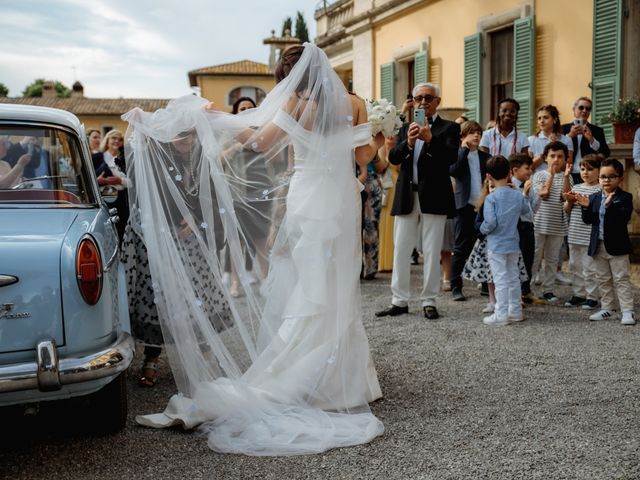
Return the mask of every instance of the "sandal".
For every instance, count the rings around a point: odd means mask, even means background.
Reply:
[[[159,367],[158,363],[149,361],[145,361],[141,369],[141,375],[138,380],[138,384],[143,387],[153,387],[157,384]],[[142,374],[147,371],[146,375]]]
[[[240,285],[238,281],[233,281],[230,287],[229,292],[231,297],[236,298],[242,296],[242,293]]]

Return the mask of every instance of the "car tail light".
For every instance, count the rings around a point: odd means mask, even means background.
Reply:
[[[99,251],[94,241],[89,237],[85,237],[80,242],[77,250],[76,259],[76,273],[80,292],[84,300],[90,305],[95,305],[98,301],[101,295],[103,274],[102,263]]]

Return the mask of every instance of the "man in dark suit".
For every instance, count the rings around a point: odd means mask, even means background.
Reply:
[[[573,123],[562,124],[562,133],[568,136],[573,141],[573,150],[574,154],[572,175],[574,184],[583,183],[580,174],[580,161],[586,154],[597,153],[603,154],[606,158],[611,153],[606,141],[603,129],[588,122],[589,117],[592,109],[592,102],[590,98],[586,97],[579,97],[574,103],[573,109],[574,117]]]
[[[446,219],[455,215],[455,200],[449,174],[449,166],[456,162],[459,143],[460,125],[440,118],[435,112],[441,100],[439,86],[428,83],[417,84],[413,91],[414,107],[425,111],[424,127],[414,122],[401,129],[394,147],[389,154],[389,161],[400,167],[391,215],[395,216],[394,237],[394,261],[391,286],[392,292],[392,302],[388,308],[375,314],[379,317],[408,313],[408,303],[410,296],[410,255],[420,231],[424,256],[423,269],[424,273],[423,286],[420,297],[425,318],[433,319],[440,317],[434,303],[440,289],[440,256]]]
[[[490,156],[487,152],[481,151],[478,147],[482,134],[482,126],[473,120],[463,123],[461,138],[463,143],[459,151],[457,160],[450,168],[450,174],[455,180],[455,202],[457,211],[455,221],[455,236],[450,279],[453,299],[457,301],[465,300],[462,290],[462,273],[465,263],[471,252],[476,239],[475,223],[476,215],[475,205],[479,197],[486,174],[486,163]]]

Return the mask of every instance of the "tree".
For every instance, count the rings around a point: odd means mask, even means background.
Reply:
[[[297,13],[295,25],[295,37],[299,39],[301,43],[308,42],[310,41],[308,31],[304,17],[301,11],[298,11]]]
[[[287,16],[283,22],[283,23],[281,36],[285,37],[286,30],[290,30],[289,31],[291,35],[292,29],[292,18]]]
[[[9,89],[2,83],[0,83],[0,97],[7,97],[9,93]]]
[[[24,97],[42,97],[43,89],[44,79],[36,79],[29,85],[24,89],[22,93]],[[54,86],[56,93],[57,97],[64,98],[69,98],[71,95],[71,90],[59,81],[55,81]]]

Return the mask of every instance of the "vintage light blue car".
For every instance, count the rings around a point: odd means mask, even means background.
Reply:
[[[118,259],[118,240],[114,224],[117,219],[100,195],[82,126],[74,115],[60,110],[28,106],[0,105],[0,407],[24,403],[33,412],[38,402],[88,395],[95,414],[95,427],[102,432],[118,431],[125,424],[127,409],[125,373],[134,356],[134,343],[130,334],[124,270]]]

